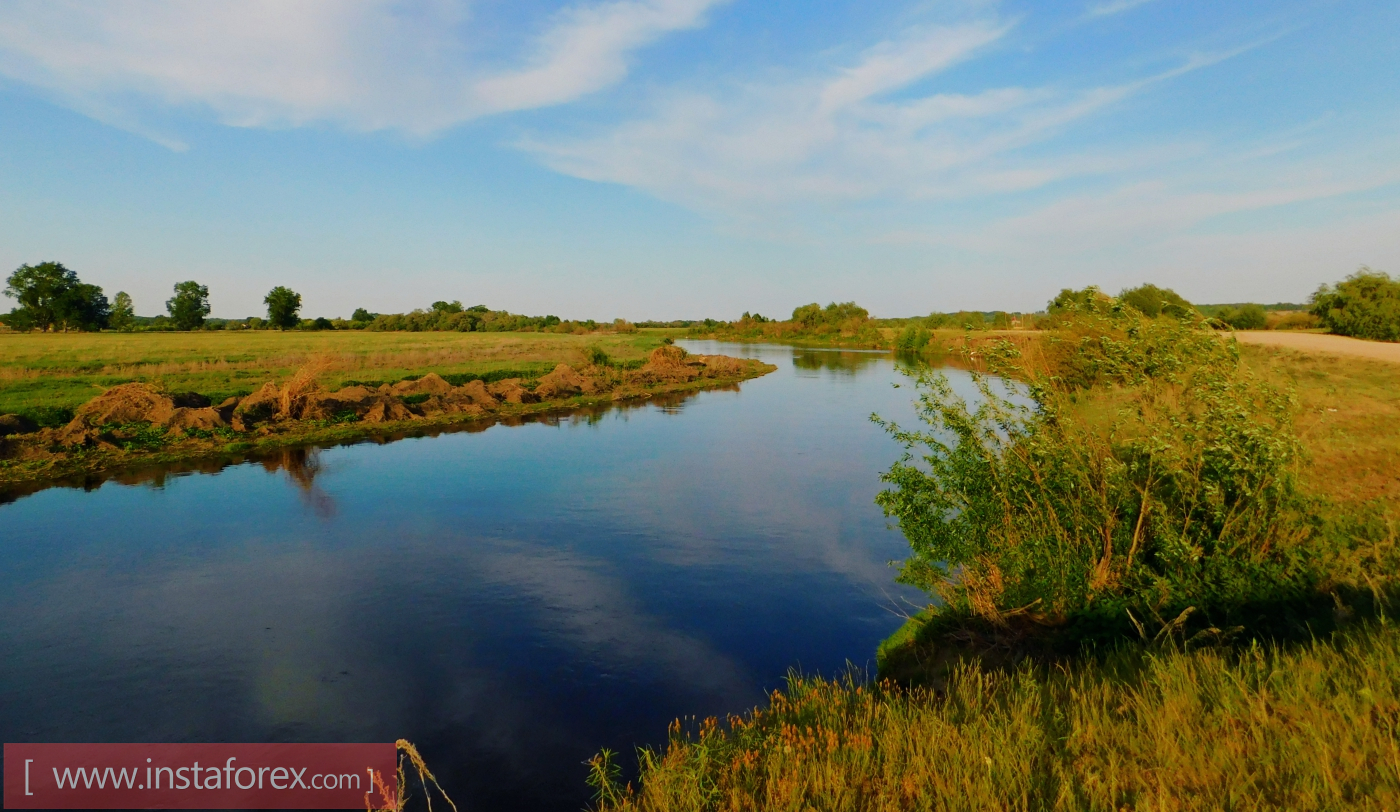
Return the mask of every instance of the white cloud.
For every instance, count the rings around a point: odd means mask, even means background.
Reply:
[[[702,23],[704,14],[717,0],[647,0],[609,3],[570,9],[560,16],[559,24],[543,37],[533,65],[528,68],[483,79],[476,86],[476,94],[491,110],[516,110],[561,103],[607,86],[623,78],[627,73],[626,54],[671,31],[696,27]]]
[[[76,109],[100,119],[149,135],[146,112],[196,105],[213,111],[222,122],[239,126],[295,126],[323,120],[362,130],[392,129],[426,135],[485,114],[565,103],[624,78],[629,54],[672,31],[701,25],[705,11],[722,0],[643,0],[575,5],[557,14],[533,43],[522,44],[515,59],[526,67],[485,63],[465,0],[411,3],[400,0],[210,0],[194,3],[177,0],[114,0],[98,4],[61,0],[11,0],[0,7],[0,76],[42,88]]]
[[[1124,12],[1153,1],[1154,0],[1111,0],[1107,2],[1099,3],[1089,7],[1086,11],[1087,16],[1094,17],[1110,16]]]
[[[1212,64],[1235,54],[1193,56],[1171,70],[1123,84],[1088,89],[997,87],[971,92],[912,91],[917,85],[935,83],[938,73],[996,43],[1009,29],[1004,24],[991,21],[928,29],[872,47],[854,66],[829,68],[826,78],[739,86],[724,94],[670,93],[646,117],[623,123],[594,138],[534,137],[521,143],[558,171],[588,179],[630,185],[684,205],[730,214],[774,204],[876,199],[929,199],[1033,189],[1060,178],[1099,171],[1122,162],[1112,155],[1059,155],[1049,159],[1018,158],[1017,151],[1047,141],[1073,124],[1157,83]]]

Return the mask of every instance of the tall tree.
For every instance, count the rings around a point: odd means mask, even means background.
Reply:
[[[209,315],[209,288],[192,280],[188,282],[175,282],[175,295],[165,300],[165,309],[170,311],[170,320],[175,323],[175,330],[197,330],[204,325],[204,317]]]
[[[272,325],[284,330],[290,327],[295,327],[299,322],[299,313],[301,306],[301,295],[283,286],[277,286],[268,293],[264,300],[268,308],[268,320]]]
[[[108,322],[110,327],[117,330],[129,330],[134,324],[134,307],[131,297],[125,292],[118,292],[114,298]]]
[[[110,317],[110,305],[101,288],[97,286],[79,282],[62,297],[58,318],[59,323],[65,331],[69,329],[84,330],[100,330],[108,325]]]
[[[89,330],[100,329],[106,325],[110,310],[107,300],[100,287],[82,282],[74,272],[57,262],[46,262],[36,265],[23,265],[8,277],[4,295],[17,300],[19,305],[9,320],[19,329],[67,329]]]
[[[13,318],[16,323],[30,329],[47,330],[55,326],[64,307],[64,299],[79,282],[75,273],[57,262],[44,262],[37,265],[22,265],[8,277],[4,295],[18,301]]]

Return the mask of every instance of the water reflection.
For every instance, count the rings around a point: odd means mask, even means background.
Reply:
[[[291,481],[308,486],[318,471],[308,471],[306,466],[319,467],[319,451],[324,448],[367,443],[382,445],[406,439],[462,433],[480,433],[496,426],[516,427],[535,424],[562,426],[597,425],[610,416],[625,419],[629,413],[641,410],[658,409],[669,414],[679,414],[684,403],[698,395],[697,390],[659,394],[625,400],[570,407],[523,415],[508,415],[447,426],[409,426],[335,444],[300,449],[280,449],[270,452],[232,452],[195,459],[133,465],[115,470],[90,472],[71,477],[0,487],[0,505],[8,504],[34,493],[57,488],[71,488],[90,492],[98,489],[108,482],[162,489],[169,479],[190,474],[214,474],[228,467],[254,462],[271,474],[286,469]],[[739,392],[739,384],[712,388],[706,391]]]
[[[867,415],[907,416],[911,391],[888,385],[900,378],[888,354],[832,353],[829,365],[799,367],[796,358],[823,354],[780,347],[748,347],[742,352],[780,365],[778,373],[729,389],[330,448],[290,450],[253,461],[136,473],[33,494],[0,508],[0,663],[0,733],[9,741],[415,740],[464,809],[578,809],[588,799],[582,762],[601,746],[625,753],[642,743],[664,743],[666,724],[676,716],[737,713],[761,701],[792,666],[829,673],[851,661],[868,664],[876,643],[898,625],[900,600],[919,598],[895,586],[887,562],[903,556],[904,544],[872,503],[880,474],[899,453]],[[739,348],[691,343],[692,351],[740,353]]]
[[[882,352],[847,350],[808,349],[793,349],[792,354],[792,365],[799,370],[828,371],[853,376],[862,370],[877,365],[889,363],[889,354]]]
[[[317,486],[315,482],[316,476],[322,472],[321,449],[313,448],[284,448],[274,455],[265,457],[260,461],[263,469],[269,473],[275,473],[280,470],[285,471],[289,480],[296,485],[302,501],[307,505],[322,519],[332,518],[335,514],[335,503],[331,496]]]

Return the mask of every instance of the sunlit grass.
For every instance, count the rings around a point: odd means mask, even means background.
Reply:
[[[611,759],[595,758],[592,775],[602,809],[668,812],[687,810],[985,810],[989,809],[1152,810],[1400,809],[1400,634],[1392,624],[1379,623],[1295,648],[1252,647],[1241,651],[1150,652],[1134,646],[1064,665],[1021,668],[1009,673],[959,666],[940,693],[797,676],[764,707],[722,724],[709,720],[684,733],[675,725],[667,749],[641,751],[640,790],[608,779]]]
[[[587,347],[596,346],[618,361],[637,360],[659,344],[663,333],[655,331],[620,334],[479,333],[326,331],[322,332],[218,331],[185,333],[114,333],[0,334],[0,413],[45,406],[72,408],[92,398],[105,387],[135,381],[158,383],[171,391],[196,391],[216,398],[251,391],[265,381],[285,379],[313,358],[326,360],[325,384],[334,387],[347,380],[397,380],[408,374],[481,372],[578,362]]]

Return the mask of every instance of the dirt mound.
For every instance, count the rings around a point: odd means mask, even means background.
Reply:
[[[113,387],[79,408],[69,426],[82,427],[93,427],[113,423],[164,423],[172,417],[176,407],[173,400],[146,383],[130,383]]]
[[[270,419],[279,412],[281,403],[281,392],[275,383],[267,382],[260,389],[240,401],[234,411],[231,423],[236,430],[243,431],[260,422]]]
[[[454,387],[448,382],[436,373],[429,373],[413,381],[402,381],[393,385],[392,390],[395,394],[402,395],[426,394],[435,395],[446,395],[452,392]]]
[[[361,421],[367,423],[379,423],[411,419],[418,417],[406,407],[402,402],[395,399],[385,398],[377,401],[361,416]]]
[[[535,390],[536,396],[543,400],[553,399],[570,396],[581,393],[584,389],[585,379],[572,368],[565,364],[559,364],[554,370],[541,378]]]
[[[382,397],[378,392],[361,386],[351,386],[332,392],[313,392],[306,395],[300,417],[304,419],[331,419],[349,411],[361,416]]]
[[[499,406],[499,400],[491,394],[483,382],[478,380],[469,382],[455,389],[454,394],[459,397],[467,399],[468,403],[478,405],[486,409],[493,409]]]
[[[224,427],[228,424],[217,410],[211,407],[197,408],[189,408],[181,407],[175,409],[174,413],[164,424],[173,431],[191,428],[205,430]]]
[[[496,398],[514,404],[531,403],[538,402],[540,398],[522,385],[523,379],[519,378],[511,378],[493,383],[486,388],[489,393]]]
[[[28,434],[38,430],[37,424],[27,418],[14,414],[0,415],[0,437],[17,434]]]

